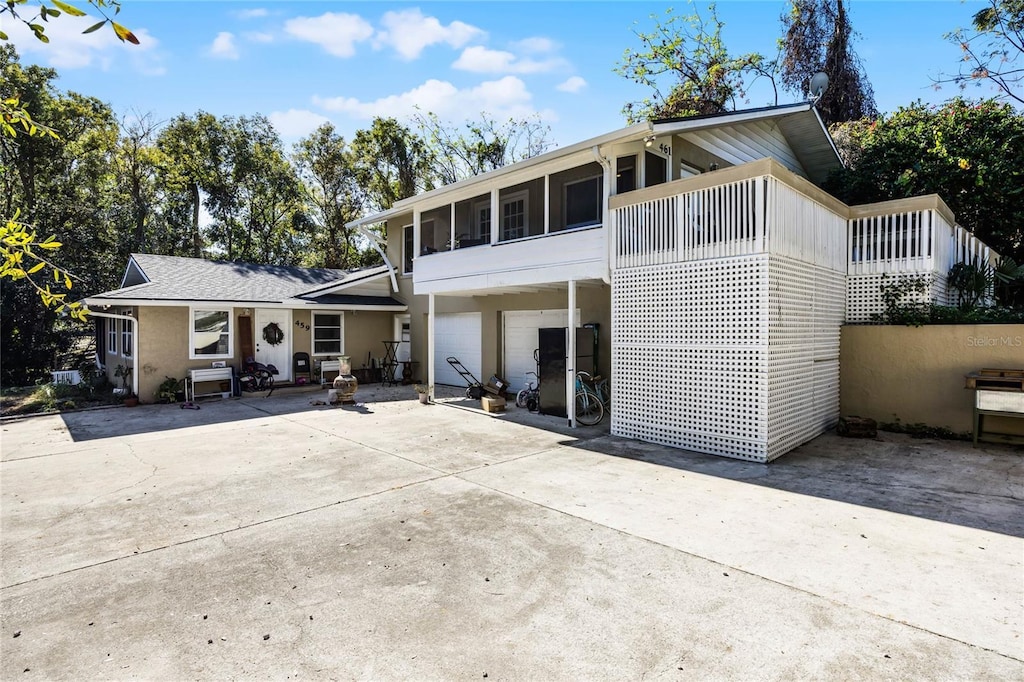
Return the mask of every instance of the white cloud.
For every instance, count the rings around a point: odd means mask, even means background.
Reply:
[[[329,54],[344,58],[354,56],[356,43],[369,39],[373,34],[373,27],[358,15],[328,12],[317,17],[299,17],[288,20],[285,24],[285,32],[298,39],[320,45]]]
[[[255,8],[251,9],[243,10],[237,12],[235,15],[242,19],[249,19],[267,17],[269,14],[268,10],[264,8]]]
[[[573,76],[556,86],[556,89],[563,92],[572,93],[578,93],[588,84],[581,76]]]
[[[275,37],[272,33],[252,31],[253,32],[246,32],[242,35],[247,41],[258,43],[270,43],[274,41]]]
[[[538,53],[546,53],[555,51],[560,45],[549,38],[541,37],[531,37],[522,40],[516,41],[511,44],[513,48],[523,52]]]
[[[161,75],[166,72],[163,62],[163,55],[158,48],[160,43],[147,29],[128,26],[141,44],[135,45],[120,41],[109,26],[88,34],[81,33],[100,19],[93,17],[73,17],[68,15],[46,25],[46,34],[50,39],[50,43],[41,43],[21,22],[10,22],[6,28],[10,41],[22,55],[37,54],[49,66],[65,69],[97,67],[105,71],[116,65],[128,64],[135,70],[147,75]]]
[[[208,50],[209,55],[216,58],[235,60],[239,59],[239,54],[233,34],[229,32],[219,32]]]
[[[272,112],[268,118],[283,138],[300,138],[308,135],[324,123],[330,122],[328,118],[308,110],[290,109],[283,112]]]
[[[546,72],[562,67],[566,64],[565,59],[555,58],[539,61],[528,58],[518,58],[513,53],[499,50],[493,50],[480,46],[473,46],[465,49],[452,66],[455,69],[477,73],[488,73],[492,74],[509,73],[528,74]]]
[[[391,116],[405,120],[417,112],[432,112],[444,120],[464,120],[483,111],[498,119],[510,117],[521,118],[538,114],[546,120],[554,120],[558,117],[550,110],[537,111],[533,106],[531,94],[522,80],[512,75],[498,80],[484,82],[474,87],[459,89],[449,82],[432,79],[409,91],[371,101],[362,101],[356,98],[342,97],[329,98],[313,97],[314,103],[328,110],[345,113],[357,119],[371,119],[375,116]]]
[[[384,14],[381,20],[383,30],[377,32],[374,43],[376,48],[392,47],[402,59],[409,61],[418,58],[425,48],[436,44],[445,43],[454,48],[459,48],[472,40],[485,38],[486,33],[477,27],[458,21],[453,21],[446,26],[441,24],[437,18],[424,16],[418,8],[399,11],[390,11]]]

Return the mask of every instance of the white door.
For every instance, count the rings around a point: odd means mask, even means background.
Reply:
[[[482,342],[480,313],[450,313],[437,315],[434,323],[435,345],[435,383],[440,384],[462,387],[468,384],[446,361],[447,357],[454,356],[480,381],[486,383],[486,378],[481,376],[481,352]]]
[[[536,382],[537,378],[526,373],[537,371],[534,351],[538,346],[538,330],[544,328],[567,327],[567,309],[554,309],[552,310],[517,311],[506,311],[503,315],[503,340],[504,378],[510,382],[511,390],[517,391],[526,387],[528,380]],[[580,313],[578,309],[575,314],[575,327],[580,325]]]
[[[394,315],[394,333],[393,340],[400,342],[396,349],[396,358],[400,363],[412,360],[411,353],[411,316],[408,314]],[[417,366],[412,369],[414,377],[419,376],[421,374],[425,375],[426,369]],[[399,380],[402,378],[403,368],[400,364],[395,370],[395,378]]]
[[[291,309],[256,309],[254,330],[255,360],[266,365],[272,364],[276,366],[279,372],[275,377],[275,382],[290,381],[291,377],[292,353],[292,338],[293,334]],[[272,330],[267,328],[273,323],[283,333],[283,337],[279,343],[272,344],[266,340],[265,334],[273,338]]]

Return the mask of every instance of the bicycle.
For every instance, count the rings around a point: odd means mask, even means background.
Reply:
[[[539,411],[539,378],[536,372],[527,372],[526,376],[533,376],[538,382],[531,381],[527,381],[527,386],[516,394],[516,405],[520,408],[526,408],[531,412]]]
[[[593,377],[585,371],[579,371],[576,376],[574,401],[576,421],[586,426],[597,425],[604,417],[606,411],[610,410],[610,391],[607,380],[597,377]]]
[[[238,377],[239,386],[242,391],[249,392],[253,392],[268,391],[266,398],[272,393],[274,386],[274,375],[279,370],[273,365],[266,365],[256,362],[252,357],[246,359],[243,372]]]

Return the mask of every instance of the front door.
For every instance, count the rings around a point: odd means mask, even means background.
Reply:
[[[266,365],[273,364],[280,373],[274,377],[276,382],[291,381],[292,333],[293,335],[291,310],[285,309],[256,309],[254,330],[255,360]],[[279,343],[271,343],[279,339]],[[283,333],[283,338],[279,332]]]

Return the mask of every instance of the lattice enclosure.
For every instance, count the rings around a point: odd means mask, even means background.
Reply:
[[[773,459],[813,438],[834,425],[839,417],[839,357],[840,327],[844,319],[845,276],[842,272],[781,256],[772,256],[769,267],[767,382],[768,386],[768,460]]]
[[[872,322],[873,316],[882,314],[885,308],[880,287],[887,282],[893,282],[901,276],[921,276],[926,280],[927,293],[905,295],[903,301],[922,303],[932,302],[942,305],[956,305],[955,293],[948,290],[946,276],[936,273],[923,272],[919,273],[901,273],[850,275],[847,279],[847,299],[846,303],[847,313],[846,321],[854,324]]]
[[[611,431],[617,435],[709,453],[763,462],[768,458],[766,361],[768,354],[767,317],[762,314],[768,293],[768,256],[762,255],[624,269],[613,272],[612,354],[616,391]]]

